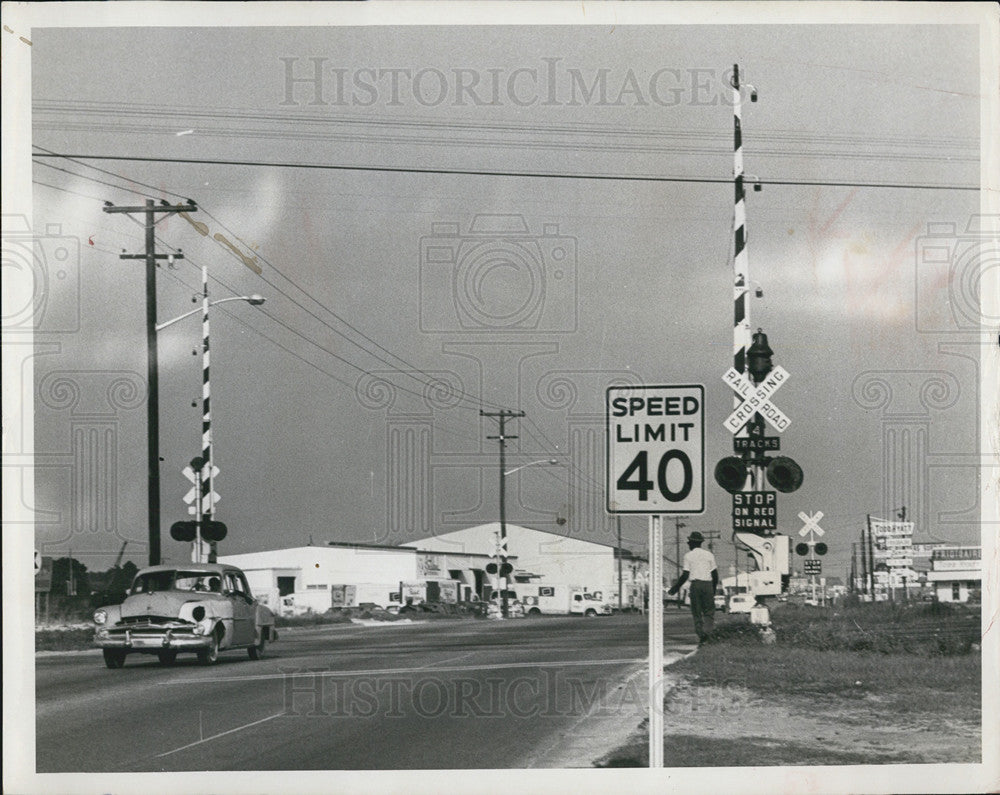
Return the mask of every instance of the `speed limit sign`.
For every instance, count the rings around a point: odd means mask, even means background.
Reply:
[[[608,387],[606,399],[607,441],[607,510],[611,513],[666,514],[699,514],[704,512],[704,385],[660,385]]]

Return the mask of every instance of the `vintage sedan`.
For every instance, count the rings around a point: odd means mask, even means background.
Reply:
[[[192,564],[154,566],[139,571],[123,603],[99,608],[94,612],[95,644],[102,649],[107,668],[122,668],[129,653],[154,654],[164,666],[172,664],[179,653],[195,653],[201,664],[210,665],[216,662],[220,651],[244,647],[252,660],[260,659],[268,643],[277,639],[274,614],[253,597],[243,571],[228,564]]]

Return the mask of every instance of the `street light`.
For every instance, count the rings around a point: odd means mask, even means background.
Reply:
[[[232,301],[244,301],[254,306],[262,305],[266,299],[259,295],[256,294],[248,296],[238,296],[221,299],[209,302],[208,306],[213,306]],[[159,331],[167,327],[200,311],[204,311],[201,306],[172,319],[156,325],[156,330]]]
[[[199,527],[213,520],[214,510],[214,493],[213,489],[214,467],[212,448],[210,404],[210,382],[209,307],[231,301],[244,301],[254,306],[261,306],[266,299],[256,294],[248,296],[238,296],[209,301],[208,294],[208,277],[207,264],[202,264],[202,303],[201,307],[203,332],[202,451],[200,459],[202,463],[201,475],[196,480],[196,485],[201,492],[195,504],[200,512],[196,519]],[[179,321],[197,313],[200,309],[195,309],[155,326],[157,332]],[[201,562],[201,541],[200,533],[195,542],[196,546],[193,552],[193,562]],[[212,541],[209,562],[214,562],[215,556],[216,542]],[[156,490],[159,491],[158,468],[156,474]]]
[[[556,465],[560,463],[555,459],[540,460],[521,465],[510,470],[504,470],[503,446],[501,446],[500,491],[499,495],[501,558],[497,565],[497,585],[501,585],[501,578],[500,569],[502,565],[507,563],[506,556],[506,518],[505,477],[527,467],[541,464]],[[508,617],[507,588],[501,587],[501,614],[504,618]]]
[[[556,465],[559,463],[557,459],[549,459],[545,460],[540,460],[527,463],[504,472],[504,476],[510,475],[522,469],[532,466],[541,464]]]

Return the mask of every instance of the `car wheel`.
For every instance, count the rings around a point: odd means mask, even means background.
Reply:
[[[266,629],[262,628],[261,637],[258,644],[248,647],[247,651],[250,659],[255,661],[261,659],[264,655],[265,649],[267,642],[267,636]]]
[[[110,669],[119,669],[124,667],[127,652],[122,649],[103,649],[103,656],[106,667]]]
[[[528,615],[532,617],[536,617],[541,615],[540,608],[534,607],[529,610]]]
[[[219,642],[220,638],[218,632],[214,632],[211,637],[211,643],[208,648],[199,650],[197,653],[198,662],[202,665],[212,665],[216,663],[218,659],[219,649]]]
[[[593,608],[592,608],[585,610],[585,617],[596,617],[597,613]]]
[[[161,665],[168,666],[173,665],[175,662],[178,654],[176,650],[163,650],[158,652],[158,658]]]

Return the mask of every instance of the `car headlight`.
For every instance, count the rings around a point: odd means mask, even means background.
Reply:
[[[205,634],[205,627],[199,624],[193,628],[193,635],[201,635]]]
[[[94,612],[93,618],[94,622],[99,625],[105,624],[107,620],[107,613],[104,609],[100,609]]]

